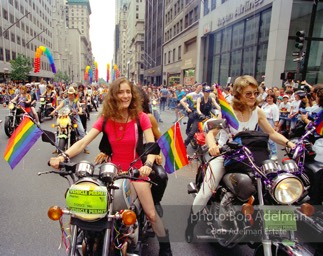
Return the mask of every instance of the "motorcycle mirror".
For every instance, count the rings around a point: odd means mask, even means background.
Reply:
[[[208,121],[207,122],[206,124],[209,131],[213,129],[222,129],[226,128],[227,124],[225,119],[221,119],[215,120],[217,119],[212,119]]]
[[[42,139],[43,142],[49,143],[53,145],[54,147],[55,145],[55,134],[53,132],[45,130],[43,130]]]

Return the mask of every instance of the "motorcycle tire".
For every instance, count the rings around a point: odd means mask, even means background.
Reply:
[[[4,128],[5,134],[10,138],[13,133],[15,129],[13,126],[13,120],[12,116],[7,116],[5,117]]]
[[[41,124],[43,121],[43,117],[42,112],[40,109],[37,113],[39,121]]]
[[[67,142],[66,144],[66,139],[60,138],[58,144],[59,149],[61,149],[63,151],[67,150],[66,149],[66,147],[65,149]]]

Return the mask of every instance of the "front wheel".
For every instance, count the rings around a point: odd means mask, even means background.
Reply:
[[[43,114],[43,111],[41,110],[40,109],[37,113],[39,121],[41,124],[43,121],[43,116],[44,118]]]
[[[60,138],[58,144],[59,149],[63,151],[65,151],[66,143],[66,139],[62,138]]]
[[[11,116],[6,116],[5,119],[4,126],[5,134],[10,138],[13,133],[15,129],[13,122],[13,117]]]

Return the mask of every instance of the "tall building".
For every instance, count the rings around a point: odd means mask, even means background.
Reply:
[[[127,36],[128,26],[127,22],[128,6],[128,1],[124,0],[117,0],[116,3],[115,32],[115,48],[114,61],[118,66],[120,73],[120,75],[129,78],[130,76],[128,73],[129,70],[128,65],[129,57],[129,53],[127,41]]]
[[[145,27],[145,2],[142,0],[135,1],[128,1],[127,28],[127,38],[126,42],[127,46],[127,50],[126,54],[128,58],[127,66],[130,80],[143,84],[144,80],[144,64],[143,59],[144,49]]]
[[[33,59],[36,50],[39,46],[43,45],[51,51],[53,50],[53,26],[51,16],[52,18],[52,0],[42,0],[41,3],[33,1],[1,0],[0,3],[0,60],[0,81],[8,80],[11,69],[10,60],[16,59],[17,55],[20,54]],[[50,65],[47,60],[42,60],[40,72],[38,73],[31,72],[29,79],[32,80],[37,80],[41,77],[48,78],[52,78],[54,74],[52,73]]]
[[[160,85],[164,83],[162,79],[163,75],[162,74],[163,67],[162,56],[162,50],[164,39],[163,35],[164,27],[164,0],[146,0],[145,9],[145,39],[144,50],[142,54],[142,59],[144,66],[144,84],[149,83],[157,85]]]
[[[88,81],[84,81],[84,77],[85,71],[86,66],[93,66],[93,61],[92,48],[89,34],[90,26],[90,21],[91,9],[90,5],[89,0],[68,0],[67,5],[68,5],[67,14],[67,25],[69,28],[69,33],[68,40],[70,47],[71,58],[73,59],[73,64],[77,66],[72,69],[73,73],[73,81],[82,82],[88,83]],[[74,69],[77,72],[74,75]]]
[[[282,85],[284,74],[289,71],[295,74],[295,79],[304,79],[313,84],[323,81],[322,67],[323,37],[322,27],[323,13],[323,4],[318,1],[294,0],[244,0],[208,1],[204,0],[201,9],[201,14],[198,35],[197,74],[198,80],[207,81],[211,83],[217,82],[223,85],[229,82],[233,82],[236,77],[245,74],[253,75],[259,81],[265,80],[265,84],[269,87]],[[295,47],[296,31],[305,31],[304,47],[300,49]]]
[[[193,85],[196,80],[197,55],[198,35],[200,12],[200,6],[202,1],[198,0],[165,0],[164,23],[164,34],[163,57],[163,80],[168,86],[177,83],[182,83],[185,85]]]

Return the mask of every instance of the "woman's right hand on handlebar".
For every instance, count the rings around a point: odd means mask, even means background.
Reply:
[[[211,147],[208,149],[209,154],[212,156],[216,156],[220,154],[220,150],[218,145],[215,145]]]

